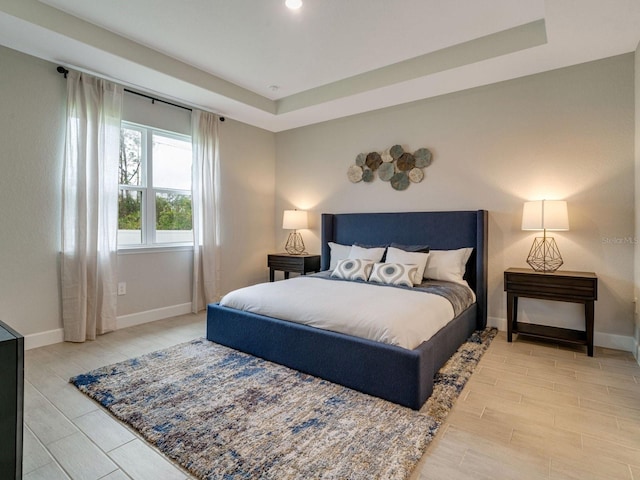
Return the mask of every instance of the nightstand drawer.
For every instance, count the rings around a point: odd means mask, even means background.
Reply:
[[[286,257],[279,255],[268,255],[268,267],[273,268],[277,270],[284,270],[292,272],[297,271],[302,269],[304,265],[304,258],[296,257]]]
[[[580,302],[587,300],[597,300],[597,278],[594,273],[584,272],[562,272],[546,273],[523,269],[508,269],[504,274],[504,282],[505,290],[523,296],[529,296],[536,298],[553,300],[559,298],[566,300],[571,299]]]
[[[307,254],[297,255],[282,253],[280,254],[268,254],[268,266],[270,270],[270,281],[274,281],[274,271],[279,270],[285,272],[285,278],[288,278],[290,272],[298,273],[304,275],[307,273],[316,272],[320,271],[320,255],[311,255]]]

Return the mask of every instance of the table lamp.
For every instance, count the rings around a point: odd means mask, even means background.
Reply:
[[[308,217],[306,211],[298,210],[284,210],[282,229],[294,230],[289,235],[285,247],[287,253],[295,255],[300,255],[305,253],[305,246],[301,234],[296,231],[299,230],[308,228]]]
[[[564,263],[553,237],[547,236],[547,230],[554,231],[569,231],[569,225],[566,201],[559,201],[542,200],[525,202],[523,210],[522,230],[543,230],[543,236],[535,238],[526,262],[536,271],[547,272],[554,272]]]

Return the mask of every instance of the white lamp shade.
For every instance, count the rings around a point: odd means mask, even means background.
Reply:
[[[522,225],[522,230],[540,230],[569,231],[569,226],[567,206],[567,201],[557,201],[541,200],[537,201],[525,202],[523,210]]]
[[[308,228],[308,220],[307,211],[297,210],[285,210],[283,217],[283,229],[294,230],[304,229]]]

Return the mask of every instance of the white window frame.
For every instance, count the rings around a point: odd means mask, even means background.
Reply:
[[[158,243],[156,235],[156,193],[187,195],[192,198],[192,190],[173,189],[156,187],[152,186],[153,172],[153,135],[157,134],[166,137],[184,141],[191,143],[190,136],[127,121],[121,121],[121,129],[125,128],[141,132],[141,180],[140,185],[118,185],[119,190],[121,189],[136,192],[142,192],[141,219],[141,243],[129,244],[118,244],[118,251],[129,250],[142,250],[149,249],[155,251],[165,248],[172,249],[176,247],[193,247],[193,239],[188,242],[166,242]]]

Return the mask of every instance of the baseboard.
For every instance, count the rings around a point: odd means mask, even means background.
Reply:
[[[168,318],[175,316],[191,313],[191,303],[185,303],[183,304],[175,305],[117,317],[116,329],[120,329]],[[24,346],[25,350],[33,349],[53,344],[64,342],[64,330],[61,328],[53,330],[27,335],[24,336]]]
[[[638,361],[640,353],[640,347],[635,341],[634,337],[605,333],[596,331],[594,334],[594,345],[600,347],[626,351],[633,353]],[[506,318],[492,317],[488,317],[487,322],[488,326],[498,328],[499,331],[507,331],[507,322]]]
[[[594,345],[606,348],[627,351],[633,353],[634,351],[634,338],[631,336],[627,336],[597,332],[594,332]]]
[[[506,318],[493,317],[489,316],[488,315],[487,322],[487,326],[490,327],[494,327],[498,329],[500,331],[505,331],[506,333],[507,327],[507,323]]]
[[[53,330],[26,335],[24,337],[24,349],[27,350],[33,349],[53,344],[60,343],[64,340],[64,332],[62,328]]]
[[[120,316],[117,317],[117,329],[121,329],[159,320],[185,314],[191,313],[191,303],[184,303],[176,305]]]

